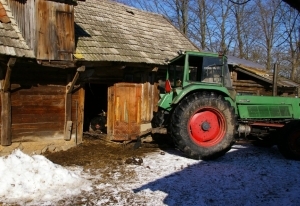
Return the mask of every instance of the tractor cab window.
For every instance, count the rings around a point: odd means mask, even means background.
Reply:
[[[201,82],[216,83],[222,83],[222,71],[223,65],[222,58],[208,57],[204,57],[203,60],[203,64],[201,78]]]
[[[224,86],[228,88],[232,88],[232,83],[229,70],[227,62],[224,64],[224,70],[223,74],[224,78]]]
[[[176,65],[172,65],[171,67],[171,71],[173,71],[169,73],[169,79],[171,83],[171,86],[174,87],[182,87],[182,83],[183,77],[184,67],[182,66]]]
[[[188,80],[191,81],[198,81],[208,83],[213,83],[222,84],[223,78],[221,77],[225,76],[227,79],[227,72],[229,76],[228,68],[227,66],[227,71],[224,65],[226,65],[223,58],[219,57],[200,56],[196,56],[190,55],[188,60],[189,64],[189,71]],[[224,84],[229,84],[229,82],[224,82]]]
[[[173,88],[178,87],[182,87],[183,76],[184,72],[184,68],[185,56],[181,57],[183,58],[180,58],[176,61],[172,62],[169,66],[168,78]]]
[[[215,83],[221,83],[221,70],[222,66],[218,65],[210,65],[206,67],[202,70],[202,76],[201,80],[202,82]]]

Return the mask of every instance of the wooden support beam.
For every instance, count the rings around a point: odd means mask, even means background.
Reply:
[[[16,61],[16,58],[10,58],[7,64],[7,69],[3,85],[2,86],[3,91],[6,92],[10,89],[10,80],[12,69],[12,68],[14,65]]]
[[[68,91],[67,89],[65,96],[65,124],[64,139],[66,140],[70,140],[71,138],[71,132],[68,130],[73,129],[68,126],[68,125],[72,124],[71,118],[72,108],[72,93],[68,93]]]
[[[80,71],[81,72],[84,72],[85,70],[85,66],[82,66],[78,68],[76,73],[72,81],[73,82],[70,82],[67,86],[67,93],[71,93],[73,90],[75,84],[79,76]]]
[[[83,133],[84,115],[84,111],[85,93],[84,84],[82,84],[80,89],[79,90],[79,100],[77,106],[77,113],[76,122],[77,133],[76,144],[81,144],[83,140]]]
[[[10,92],[1,92],[1,145],[4,146],[8,146],[12,144],[11,131],[11,103]]]
[[[1,93],[1,145],[6,146],[8,146],[12,144],[11,130],[11,123],[12,125],[11,118],[11,104],[10,85],[10,80],[12,69],[16,61],[16,58],[10,58],[7,64],[7,69],[4,81],[2,81],[3,83]]]
[[[76,73],[72,81],[66,86],[65,103],[65,123],[64,138],[65,140],[69,140],[71,139],[72,129],[72,123],[73,125],[72,118],[72,92],[75,84],[79,76],[79,73],[85,71],[85,66],[82,66],[78,68]]]

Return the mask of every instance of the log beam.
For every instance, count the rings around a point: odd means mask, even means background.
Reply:
[[[1,145],[4,146],[8,146],[12,144],[11,131],[11,103],[10,92],[1,92],[1,114]]]
[[[73,82],[70,82],[67,86],[67,93],[72,93],[74,86],[76,82],[79,77],[79,73],[82,72],[86,71],[85,70],[85,66],[82,66],[78,68],[74,77],[72,81]]]
[[[12,69],[15,64],[16,60],[16,58],[10,58],[7,64],[7,68],[5,78],[2,82],[1,89],[1,145],[4,146],[8,146],[12,144],[11,129],[11,123],[12,125],[11,118],[11,102],[10,85],[10,80]]]
[[[12,68],[14,65],[16,61],[16,58],[10,58],[7,64],[7,68],[5,77],[4,82],[2,86],[2,88],[3,92],[7,92],[10,88],[10,80],[12,69]]]

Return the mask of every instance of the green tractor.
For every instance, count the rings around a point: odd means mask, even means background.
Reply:
[[[291,159],[300,160],[300,99],[289,97],[258,96],[244,95],[237,95],[232,85],[226,56],[214,53],[195,52],[187,51],[170,61],[167,73],[165,85],[165,93],[161,94],[161,98],[158,103],[158,110],[154,115],[152,122],[152,128],[161,128],[165,127],[172,138],[177,148],[183,152],[188,157],[195,159],[213,159],[225,154],[235,142],[237,138],[250,136],[266,142],[271,142],[277,144],[279,150],[286,158]]]

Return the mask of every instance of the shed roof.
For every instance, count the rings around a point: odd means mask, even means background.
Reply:
[[[0,21],[0,54],[4,55],[20,57],[34,58],[34,54],[33,50],[30,50],[20,31],[12,14],[5,0],[0,0],[0,6],[4,6],[2,7],[5,11],[5,15],[9,18],[10,22],[6,23],[2,23],[1,19]]]
[[[75,9],[75,32],[77,43],[75,57],[89,61],[103,61],[126,62],[139,63],[158,64],[160,65],[165,64],[165,58],[172,58],[178,55],[177,50],[192,50],[197,51],[198,49],[164,17],[158,14],[147,12],[118,3],[107,0],[90,0],[85,2],[79,2]]]
[[[262,80],[271,84],[272,84],[273,80],[273,73],[269,71],[268,71],[261,65],[257,63],[242,59],[232,56],[228,56],[228,64],[231,65],[235,66],[236,70],[254,77]],[[300,85],[300,84],[297,83],[293,81],[282,76],[278,76],[277,81],[277,85],[281,87],[299,87]]]

